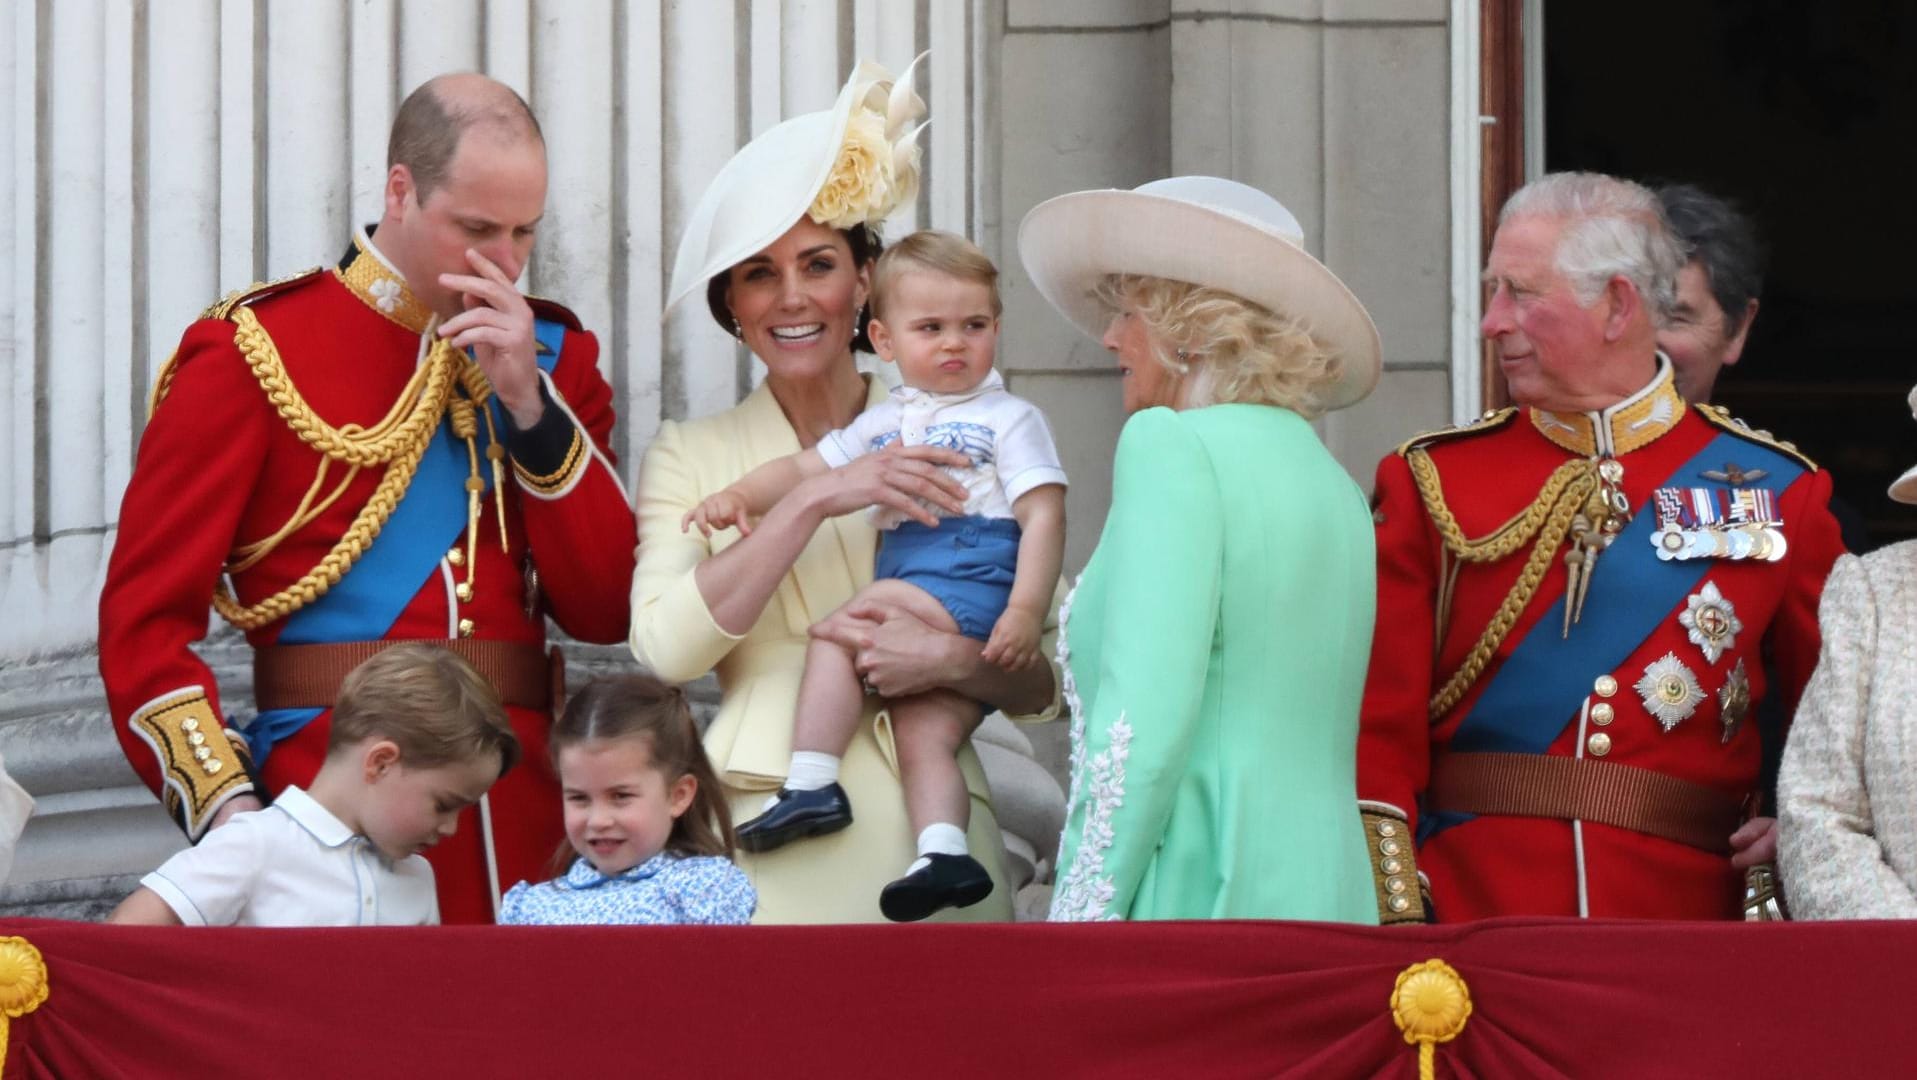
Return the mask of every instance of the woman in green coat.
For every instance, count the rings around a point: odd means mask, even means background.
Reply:
[[[1375,613],[1373,531],[1363,493],[1321,444],[1309,421],[1362,398],[1377,381],[1381,353],[1375,327],[1355,297],[1302,247],[1302,230],[1279,202],[1248,186],[1210,177],[1179,177],[1124,191],[1079,192],[1047,201],[1027,215],[1020,232],[1020,254],[1036,286],[1064,314],[1116,355],[1129,414],[1116,451],[1111,508],[1100,541],[1063,611],[1058,654],[1073,725],[1070,794],[1051,915],[1054,920],[1225,918],[1280,918],[1376,923],[1376,905],[1354,789],[1358,716]]]

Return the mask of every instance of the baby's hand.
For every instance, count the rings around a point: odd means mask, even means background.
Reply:
[[[1020,608],[1008,608],[996,622],[982,654],[983,659],[996,664],[1005,670],[1014,672],[1026,669],[1038,662],[1041,629],[1039,616]]]
[[[682,518],[682,531],[688,531],[695,523],[709,539],[714,531],[736,526],[743,536],[750,535],[751,528],[747,520],[747,509],[744,496],[728,488],[708,497]]]

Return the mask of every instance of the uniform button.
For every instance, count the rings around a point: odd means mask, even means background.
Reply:
[[[193,750],[193,754],[196,760],[205,761],[209,759],[211,755],[210,749],[204,746],[198,746]]]
[[[223,767],[223,762],[217,759],[202,761],[203,770],[210,775],[214,775],[220,772]]]
[[[1393,822],[1387,821],[1380,821],[1375,829],[1380,837],[1391,837],[1396,835],[1397,829]]]
[[[1617,679],[1607,673],[1598,677],[1594,683],[1594,691],[1598,696],[1606,698],[1614,696],[1618,689]]]
[[[1401,849],[1397,841],[1393,839],[1386,839],[1379,844],[1379,849],[1382,855],[1389,857],[1400,854]]]
[[[473,620],[469,618],[461,618],[458,622],[457,627],[459,636],[463,638],[469,638],[473,636],[475,632],[476,626]]]
[[[199,721],[195,718],[189,716],[181,721],[181,726],[183,730],[190,732],[195,731],[200,725]]]
[[[1410,905],[1407,897],[1401,895],[1391,897],[1388,905],[1392,911],[1400,913],[1407,911]]]
[[[1589,715],[1592,722],[1600,726],[1610,725],[1614,718],[1614,709],[1610,704],[1600,703],[1592,707]]]
[[[204,734],[194,731],[188,734],[187,738],[190,745],[196,746],[201,746],[206,742]]]
[[[1382,861],[1381,866],[1382,871],[1388,875],[1397,874],[1402,870],[1402,863],[1399,859],[1393,858],[1387,858]]]
[[[464,565],[465,560],[465,555],[463,550],[459,548],[455,548],[448,551],[446,558],[447,562],[456,567]]]
[[[1389,892],[1393,894],[1401,894],[1405,892],[1406,888],[1406,884],[1403,878],[1394,876],[1387,879],[1386,886]]]
[[[1591,735],[1587,741],[1587,749],[1594,756],[1605,756],[1611,748],[1611,738],[1608,734],[1600,732]]]
[[[458,599],[462,602],[469,602],[473,599],[474,591],[472,584],[469,582],[459,582],[455,588],[455,593]]]

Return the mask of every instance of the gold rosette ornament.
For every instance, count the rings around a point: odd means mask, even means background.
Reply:
[[[862,64],[855,78],[853,105],[832,170],[807,212],[815,223],[842,230],[863,224],[875,227],[900,206],[910,201],[918,192],[921,151],[916,142],[927,123],[913,123],[926,113],[925,103],[913,90],[914,71],[927,54],[921,54],[895,81],[879,64]]]
[[[1453,1040],[1462,1032],[1472,1012],[1472,1005],[1467,984],[1456,970],[1441,960],[1435,958],[1409,967],[1398,976],[1390,1001],[1393,1017],[1406,1042],[1419,1046],[1419,1070],[1421,1080],[1433,1080],[1435,1073],[1435,1045]]]
[[[0,937],[0,1066],[6,1061],[10,1020],[34,1012],[48,997],[48,973],[40,951],[23,937]]]

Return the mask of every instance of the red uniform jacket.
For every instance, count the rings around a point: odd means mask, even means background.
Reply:
[[[1727,430],[1741,446],[1795,453],[1713,411],[1686,407],[1671,387],[1668,365],[1661,363],[1657,381],[1603,414],[1555,414],[1513,410],[1465,428],[1416,440],[1381,463],[1376,482],[1379,618],[1361,721],[1359,787],[1373,844],[1388,847],[1392,860],[1373,852],[1381,890],[1395,871],[1400,883],[1380,900],[1382,914],[1411,878],[1404,844],[1419,828],[1434,764],[1449,752],[1460,725],[1526,635],[1564,635],[1561,617],[1543,618],[1567,588],[1565,545],[1552,552],[1543,578],[1468,692],[1433,716],[1431,700],[1467,657],[1510,594],[1532,549],[1529,541],[1495,562],[1466,562],[1459,571],[1442,626],[1441,534],[1407,457],[1422,448],[1442,484],[1442,502],[1466,539],[1486,537],[1534,504],[1551,473],[1570,460],[1612,457],[1623,469],[1620,487],[1633,514],[1659,516],[1652,496],[1657,487],[1724,489],[1738,462],[1715,462],[1715,478],[1672,474]],[[1791,712],[1818,658],[1817,605],[1824,578],[1843,545],[1828,506],[1829,476],[1799,458],[1806,470],[1775,499],[1789,551],[1780,561],[1714,559],[1675,607],[1641,610],[1642,638],[1619,642],[1628,655],[1620,664],[1578,672],[1574,691],[1533,718],[1549,756],[1601,759],[1656,772],[1744,801],[1753,793],[1760,767],[1760,738],[1736,692],[1747,679],[1750,702],[1768,691],[1782,693]],[[1743,881],[1726,856],[1665,838],[1589,821],[1482,814],[1454,825],[1434,816],[1415,852],[1437,918],[1447,921],[1520,914],[1729,919],[1740,911]],[[1667,729],[1637,687],[1649,667],[1669,654],[1693,675],[1703,699]],[[1741,625],[1713,659],[1679,620],[1708,584]],[[1594,582],[1633,560],[1657,560],[1658,548],[1642,538],[1605,549],[1594,566]],[[1766,655],[1783,686],[1765,687]]]
[[[288,380],[314,416],[335,427],[376,425],[393,410],[422,358],[427,313],[360,235],[342,265],[223,302],[188,329],[163,381],[126,493],[100,608],[100,662],[117,734],[134,769],[196,841],[223,803],[263,782],[268,791],[309,782],[325,754],[328,712],[274,747],[256,771],[229,709],[211,672],[190,647],[207,633],[209,600],[239,550],[285,527],[313,489],[318,503],[347,477],[347,468],[334,461],[323,484],[314,485],[321,457],[289,424],[284,391],[271,399],[236,340],[235,304],[252,311],[276,348]],[[384,636],[393,639],[470,637],[542,645],[548,613],[569,635],[607,644],[626,638],[637,529],[606,442],[614,419],[609,386],[596,369],[597,341],[563,308],[535,300],[537,316],[565,325],[559,355],[545,383],[547,418],[529,432],[499,431],[510,453],[503,489],[484,496],[468,600],[465,534],[460,534]],[[543,877],[543,864],[562,840],[560,798],[545,752],[548,710],[510,709],[525,754],[488,796],[501,885]],[[239,604],[252,605],[314,570],[349,528],[387,470],[369,465],[266,557],[229,577]],[[431,849],[446,921],[488,920],[491,900],[476,813],[466,813],[456,836]],[[286,620],[274,619],[246,634],[255,648],[276,642]],[[495,498],[504,498],[507,544],[501,545]]]

